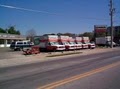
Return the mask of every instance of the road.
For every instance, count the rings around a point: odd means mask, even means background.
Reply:
[[[64,58],[57,60],[48,61],[44,62],[30,64],[19,66],[10,67],[6,68],[1,68],[0,71],[0,89],[120,89],[120,75],[119,77],[120,71],[120,48],[117,49],[119,50],[115,50],[111,52],[107,52],[94,54],[85,56],[80,56],[68,58]]]

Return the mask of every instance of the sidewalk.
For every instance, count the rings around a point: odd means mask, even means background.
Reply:
[[[19,54],[19,59],[16,55],[16,58],[6,59],[0,60],[0,68],[14,66],[28,64],[40,62],[46,61],[57,60],[61,58],[73,57],[83,55],[87,55],[92,54],[105,52],[110,51],[117,50],[117,48],[112,48],[114,49],[108,48],[98,48],[94,49],[90,49],[80,50],[78,51],[78,50],[74,52],[81,52],[80,54],[75,54],[62,56],[50,57],[46,57],[48,56],[58,54],[64,54],[65,52],[61,53],[63,52],[57,52],[53,53],[53,51],[51,54],[47,53],[42,53],[34,55],[29,55],[25,56],[21,54],[21,57]],[[74,51],[69,51],[69,52],[66,53],[68,53],[70,53]]]

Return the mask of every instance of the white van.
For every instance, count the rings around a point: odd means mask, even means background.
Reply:
[[[18,51],[25,49],[23,48],[28,48],[34,45],[34,44],[29,41],[14,41],[16,42],[12,42],[10,45],[10,48],[16,51],[16,50],[20,50]]]

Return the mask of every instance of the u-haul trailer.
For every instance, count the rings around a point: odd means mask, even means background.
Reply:
[[[70,44],[69,41],[69,36],[59,36],[59,43],[63,45],[65,45],[66,50],[74,50],[75,49],[75,45],[74,44]]]
[[[39,48],[43,50],[54,51],[61,51],[65,50],[65,46],[64,45],[60,45],[58,42],[58,36],[56,35],[47,35],[43,36],[38,36],[34,37],[34,41],[37,41],[36,42],[36,43],[34,42],[37,46],[38,45],[41,47]],[[37,42],[39,43],[37,44],[36,44]]]

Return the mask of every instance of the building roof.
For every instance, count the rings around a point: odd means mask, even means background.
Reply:
[[[20,40],[25,40],[27,38],[25,36],[21,35],[12,34],[0,33],[0,39],[7,39]]]

